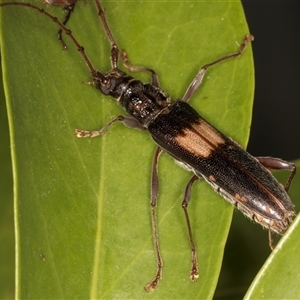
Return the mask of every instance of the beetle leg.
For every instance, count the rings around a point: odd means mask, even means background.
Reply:
[[[96,137],[105,134],[112,124],[113,124],[117,121],[118,121],[122,122],[125,126],[141,130],[145,130],[145,128],[140,125],[138,121],[135,118],[131,117],[127,117],[119,115],[103,127],[102,129],[94,131],[90,131],[78,129],[75,129],[75,133],[77,137],[81,138],[88,137]]]
[[[232,53],[224,56],[212,62],[207,64],[202,67],[201,68],[198,73],[189,86],[184,95],[182,99],[182,101],[188,102],[188,101],[193,95],[201,84],[207,69],[212,66],[222,61],[232,58],[236,58],[241,56],[247,46],[248,43],[254,40],[254,37],[251,35],[246,35],[241,44],[237,52]]]
[[[194,182],[200,178],[194,174],[189,181],[186,187],[183,200],[182,203],[182,207],[184,210],[187,226],[189,237],[192,254],[191,265],[190,278],[193,283],[199,276],[197,256],[196,249],[192,233],[190,221],[187,209],[191,196],[191,189]]]
[[[111,53],[110,57],[111,65],[113,69],[118,70],[118,63],[119,53],[119,49],[116,42],[114,38],[107,22],[105,13],[98,0],[95,0],[95,4],[98,12],[98,15],[101,21],[103,27],[106,33],[108,39],[111,46]]]
[[[268,233],[269,245],[270,249],[273,251],[275,247],[273,239],[273,234],[271,230],[269,229]]]
[[[128,56],[128,55],[125,50],[122,50],[121,53],[121,58],[123,62],[123,65],[132,72],[147,72],[151,73],[151,84],[156,87],[160,87],[159,84],[158,76],[156,72],[154,70],[147,67],[141,66],[133,66],[130,62]]]
[[[162,148],[158,147],[155,152],[154,155],[152,165],[151,189],[151,203],[150,201],[151,209],[152,231],[154,248],[156,253],[157,269],[156,274],[153,280],[144,287],[144,288],[147,292],[152,291],[155,289],[159,281],[162,277],[162,269],[163,263],[160,252],[159,247],[158,237],[157,224],[156,211],[157,199],[159,187],[158,174],[157,169],[158,171],[158,160],[160,155],[162,151]]]
[[[292,181],[296,173],[296,167],[294,163],[288,162],[283,160],[279,158],[267,157],[256,157],[258,160],[264,167],[275,170],[286,170],[291,171],[291,174],[288,179],[286,184],[285,185],[285,190],[288,192],[289,189]]]

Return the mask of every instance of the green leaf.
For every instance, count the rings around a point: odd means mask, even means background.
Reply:
[[[0,267],[1,265],[0,274],[0,299],[13,299],[14,291],[14,230],[13,223],[14,219],[13,214],[13,190],[12,175],[10,154],[8,125],[7,118],[2,81],[2,73],[0,73],[0,126],[2,130],[0,149],[0,193],[1,204],[0,215]]]
[[[150,208],[150,172],[152,155],[155,146],[148,133],[126,128],[118,123],[101,138],[83,140],[75,138],[74,129],[98,129],[124,111],[114,101],[103,96],[95,89],[80,82],[92,80],[82,58],[68,38],[63,36],[69,48],[64,52],[56,37],[57,26],[37,12],[23,7],[1,7],[2,49],[4,82],[10,129],[15,191],[17,273],[16,292],[18,298],[73,298],[123,298],[140,299],[144,298],[173,299],[211,298],[215,290],[233,209],[203,182],[195,184],[189,210],[198,253],[200,277],[197,283],[189,282],[190,252],[186,226],[181,206],[184,188],[191,174],[177,167],[169,156],[163,154],[159,166],[160,190],[158,208],[158,227],[164,264],[163,277],[156,291],[149,296],[142,288],[155,274],[155,260],[152,243]],[[156,70],[160,77],[160,84],[175,100],[181,97],[201,66],[237,49],[248,30],[240,2],[182,2],[103,2],[109,24],[120,47],[126,49],[133,64],[147,66]],[[242,58],[224,62],[210,69],[200,89],[190,102],[207,120],[245,146],[248,138],[251,119],[253,88],[253,65],[249,46]],[[103,71],[109,70],[109,44],[99,21],[92,1],[83,1],[78,3],[68,25],[96,67]],[[61,7],[46,8],[62,20]],[[147,82],[148,74],[134,74]]]

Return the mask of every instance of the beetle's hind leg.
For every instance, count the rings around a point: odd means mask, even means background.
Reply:
[[[279,158],[269,157],[256,157],[257,160],[265,167],[269,169],[276,170],[287,170],[291,172],[291,173],[285,185],[285,190],[288,192],[289,189],[294,177],[296,173],[296,167],[294,163],[288,162]]]
[[[189,181],[186,187],[183,200],[182,202],[182,206],[185,215],[188,232],[190,243],[192,254],[191,265],[190,278],[193,283],[199,276],[197,256],[195,243],[193,238],[191,226],[187,208],[191,197],[191,190],[192,186],[195,181],[201,179],[197,175],[193,175]]]

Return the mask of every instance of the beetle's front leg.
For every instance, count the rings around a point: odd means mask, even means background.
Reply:
[[[125,126],[141,130],[145,130],[146,129],[142,126],[140,124],[136,119],[132,117],[127,117],[119,115],[103,127],[102,129],[94,131],[90,131],[78,129],[75,129],[75,133],[78,138],[92,137],[96,137],[105,134],[108,129],[109,129],[111,125],[118,121],[122,122]]]
[[[124,50],[122,50],[121,54],[121,58],[123,62],[123,65],[132,72],[149,72],[151,75],[151,84],[158,88],[160,87],[157,73],[152,69],[147,67],[141,66],[133,66],[129,60],[127,52]]]

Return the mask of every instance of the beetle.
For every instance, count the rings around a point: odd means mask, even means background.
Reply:
[[[82,56],[92,76],[91,84],[104,95],[114,98],[125,109],[129,116],[118,116],[99,130],[92,131],[76,129],[76,137],[95,137],[103,135],[115,122],[120,122],[129,127],[148,131],[158,146],[155,152],[152,164],[151,193],[151,210],[153,237],[157,262],[157,270],[155,276],[145,287],[145,291],[151,291],[155,289],[162,276],[162,260],[159,248],[156,215],[156,208],[158,193],[158,182],[157,167],[160,154],[164,151],[171,155],[179,164],[194,173],[186,186],[182,203],[187,225],[192,253],[190,277],[191,281],[195,281],[199,275],[195,243],[193,237],[187,208],[190,200],[191,189],[194,182],[199,179],[203,179],[228,202],[233,205],[247,217],[266,228],[269,232],[269,244],[273,249],[271,233],[284,234],[289,227],[295,214],[294,207],[287,193],[297,170],[294,164],[278,158],[266,157],[253,157],[237,143],[222,133],[201,116],[187,103],[200,86],[208,68],[222,61],[232,58],[240,57],[248,45],[253,39],[253,35],[246,35],[237,52],[226,55],[201,67],[199,71],[187,89],[181,100],[172,101],[169,95],[160,88],[157,72],[149,68],[131,65],[126,51],[120,51],[107,22],[105,14],[98,0],[95,0],[96,7],[108,39],[111,45],[111,70],[104,72],[99,71],[94,68],[84,49],[77,41],[70,30],[62,23],[43,9],[29,3],[7,2],[0,6],[15,5],[24,6],[38,11],[56,23],[64,33],[68,35]],[[120,56],[126,68],[133,72],[147,71],[151,76],[151,82],[146,84],[119,69],[119,60]],[[291,173],[284,187],[274,178],[269,169],[289,170]]]

